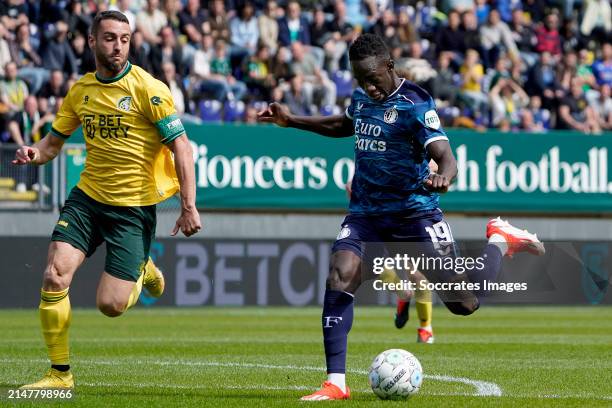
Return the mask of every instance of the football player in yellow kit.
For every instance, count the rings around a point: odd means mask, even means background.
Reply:
[[[95,17],[88,40],[96,61],[96,72],[86,74],[72,86],[62,104],[49,134],[34,146],[23,146],[16,153],[14,165],[44,164],[56,157],[68,137],[82,124],[87,152],[85,168],[77,185],[70,193],[53,232],[44,273],[39,310],[43,334],[52,366],[41,380],[22,388],[73,388],[74,380],[70,370],[68,332],[71,320],[71,310],[68,292],[74,274],[85,258],[91,255],[99,245],[106,242],[107,252],[105,267],[98,284],[96,301],[100,312],[111,317],[119,316],[136,303],[143,285],[154,295],[159,296],[163,290],[163,276],[149,258],[150,246],[155,234],[156,220],[155,205],[180,191],[181,212],[171,234],[181,231],[189,237],[201,229],[201,221],[195,205],[195,172],[191,146],[175,108],[169,89],[141,68],[130,64],[128,57],[131,34],[129,22],[121,12],[105,11]]]

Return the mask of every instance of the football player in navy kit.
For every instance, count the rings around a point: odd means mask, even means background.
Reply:
[[[367,263],[371,257],[365,251],[365,243],[391,243],[410,242],[423,244],[427,255],[455,256],[451,231],[438,207],[439,194],[447,191],[457,173],[456,161],[430,95],[416,84],[398,76],[394,69],[394,63],[382,38],[371,34],[363,34],[350,46],[349,53],[353,74],[359,86],[353,93],[350,105],[344,114],[325,117],[294,116],[283,106],[274,102],[258,115],[259,121],[306,130],[330,137],[355,137],[355,171],[348,214],[341,225],[341,230],[332,248],[322,315],[323,336],[328,378],[319,390],[301,399],[313,401],[348,399],[351,393],[345,382],[347,339],[352,325],[354,294],[363,281],[362,262]],[[483,267],[462,273],[438,271],[422,271],[430,282],[447,282],[496,280],[503,256],[525,251],[541,255],[545,250],[536,236],[497,218],[488,222],[486,234],[488,241],[482,253]],[[456,314],[469,315],[479,307],[478,295],[468,290],[450,290],[439,294],[450,311]],[[428,164],[433,159],[438,166],[437,172],[430,171]]]

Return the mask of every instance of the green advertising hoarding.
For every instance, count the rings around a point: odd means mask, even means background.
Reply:
[[[501,211],[547,213],[612,213],[612,184],[609,173],[608,153],[612,144],[612,134],[591,136],[570,132],[553,132],[546,134],[502,133],[491,131],[480,133],[450,129],[449,137],[458,162],[459,173],[451,191],[441,197],[441,208],[446,211],[463,212],[497,212]],[[344,186],[353,173],[354,138],[332,139],[297,130],[263,125],[185,125],[193,145],[196,170],[198,206],[203,209],[268,209],[272,210],[341,211],[347,208],[347,198]],[[74,185],[82,168],[84,151],[74,147],[68,151],[66,163],[67,191]],[[72,137],[70,142],[83,141],[80,134]]]

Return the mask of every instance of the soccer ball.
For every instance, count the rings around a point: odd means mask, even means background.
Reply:
[[[370,367],[369,372],[368,379],[374,393],[382,399],[405,399],[416,393],[421,387],[423,376],[423,372],[421,364],[415,356],[409,352],[401,349],[390,349],[379,354],[373,361]]]

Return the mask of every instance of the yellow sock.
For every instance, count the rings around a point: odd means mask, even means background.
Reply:
[[[39,307],[39,312],[43,334],[48,350],[48,354],[52,364],[57,365],[69,365],[69,350],[68,331],[71,321],[71,308],[68,294],[69,288],[59,292],[53,292],[41,290],[41,301]]]
[[[127,305],[125,310],[129,309],[131,307],[136,304],[139,298],[142,289],[144,274],[144,270],[143,270],[135,284],[129,296]]]
[[[400,284],[401,280],[394,269],[385,268],[381,274],[380,273],[380,278],[383,282],[387,283],[391,283]],[[408,299],[409,295],[405,290],[395,290],[396,295],[401,299],[404,300]]]
[[[429,327],[431,326],[433,310],[432,312],[432,294],[430,290],[421,290],[417,289],[415,292],[415,304],[420,324],[420,327]]]

